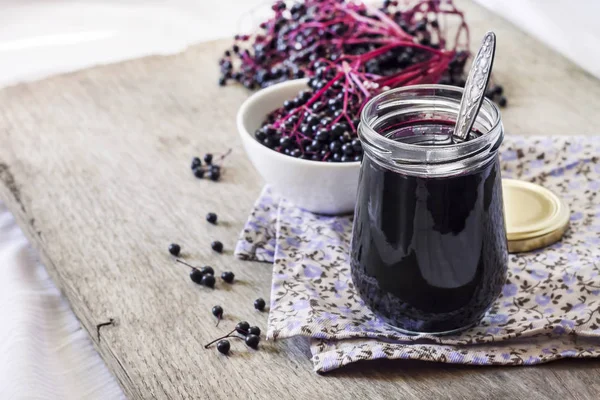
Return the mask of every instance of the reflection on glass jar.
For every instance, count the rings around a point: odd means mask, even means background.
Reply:
[[[363,110],[359,132],[365,153],[362,165],[355,214],[351,259],[353,280],[358,292],[369,307],[395,327],[410,333],[448,333],[464,329],[478,322],[499,294],[506,278],[507,268],[507,251],[498,150],[503,138],[503,129],[498,109],[489,100],[484,102],[469,141],[453,144],[452,131],[463,89],[439,85],[422,85],[391,90],[371,100]]]

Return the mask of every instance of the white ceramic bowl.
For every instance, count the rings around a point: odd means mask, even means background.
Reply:
[[[278,193],[299,207],[312,212],[324,214],[341,214],[350,212],[354,209],[360,166],[360,162],[338,163],[330,163],[299,159],[279,153],[259,143],[254,137],[254,133],[261,125],[267,114],[281,106],[285,100],[293,98],[302,90],[306,88],[307,79],[301,79],[280,83],[259,91],[254,94],[245,101],[240,108],[237,115],[237,127],[247,154],[256,169],[270,186]]]

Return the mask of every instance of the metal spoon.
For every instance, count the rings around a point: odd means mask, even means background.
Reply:
[[[494,32],[489,31],[484,37],[480,48],[472,63],[461,100],[457,120],[453,134],[453,138],[458,142],[466,140],[472,128],[482,104],[487,86],[489,81],[495,55],[496,39]]]

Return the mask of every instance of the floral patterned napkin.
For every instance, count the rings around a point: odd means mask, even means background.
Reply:
[[[466,364],[507,365],[535,364],[566,357],[600,357],[600,201],[596,194],[600,188],[600,137],[507,137],[501,150],[503,177],[513,177],[538,183],[552,190],[568,202],[571,209],[571,225],[561,242],[540,251],[510,256],[508,278],[501,295],[479,325],[458,335],[436,337],[430,335],[406,336],[389,327],[368,309],[353,289],[349,268],[348,255],[352,224],[351,217],[329,217],[316,215],[299,209],[279,198],[266,188],[258,199],[238,242],[235,254],[240,258],[272,262],[274,267],[267,337],[271,339],[287,338],[298,335],[310,337],[315,371],[325,372],[356,361],[381,358],[396,359],[414,359]]]

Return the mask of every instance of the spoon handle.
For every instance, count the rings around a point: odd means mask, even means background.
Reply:
[[[490,77],[495,54],[496,42],[496,38],[495,33],[490,31],[484,36],[481,47],[473,61],[465,86],[454,131],[453,136],[460,141],[466,140],[472,128],[484,98],[485,93]]]

